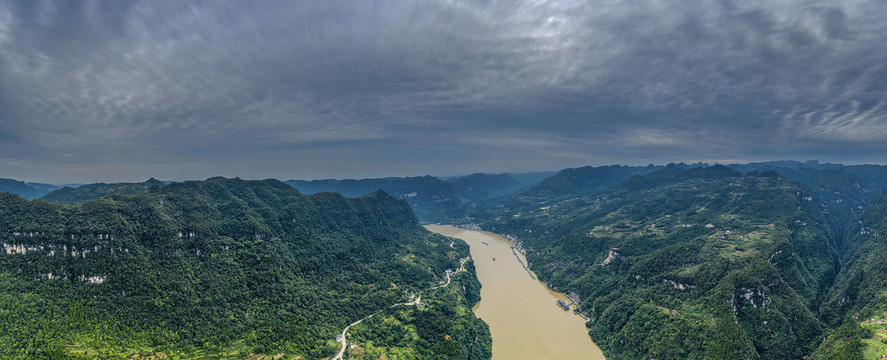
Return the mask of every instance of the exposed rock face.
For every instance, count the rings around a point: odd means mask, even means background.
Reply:
[[[619,260],[621,259],[621,255],[615,250],[619,250],[617,249],[610,249],[608,255],[601,264],[601,266],[605,266],[609,264],[614,261]]]

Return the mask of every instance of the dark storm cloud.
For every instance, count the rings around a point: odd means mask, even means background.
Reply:
[[[688,160],[755,160],[790,157],[856,162],[877,161],[887,154],[887,55],[886,5],[881,1],[540,1],[319,1],[315,2],[47,1],[0,2],[0,176],[60,180],[129,180],[152,176],[180,178],[220,175],[292,177],[360,176],[534,169],[619,162],[640,163]]]

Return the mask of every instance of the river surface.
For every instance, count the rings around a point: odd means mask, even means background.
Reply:
[[[462,239],[470,246],[471,257],[474,261],[478,278],[482,285],[481,300],[474,308],[474,313],[489,325],[493,341],[492,360],[546,360],[605,359],[601,351],[591,340],[585,327],[585,320],[569,311],[562,310],[555,302],[560,299],[570,302],[566,296],[549,290],[543,283],[530,277],[511,249],[512,243],[502,236],[487,232],[458,229],[451,226],[434,225],[425,227],[433,232]],[[518,252],[522,262],[526,263],[526,259]]]

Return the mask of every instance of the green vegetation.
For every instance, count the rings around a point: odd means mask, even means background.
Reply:
[[[804,172],[812,170],[836,170],[856,177],[862,180],[863,184],[862,189],[867,195],[869,199],[875,195],[887,189],[887,166],[879,165],[847,165],[831,163],[820,163],[814,160],[804,162],[792,161],[776,161],[741,164],[733,164],[727,165],[735,170],[745,173],[754,170],[759,172],[770,171],[774,171],[786,177],[797,179],[792,172]]]
[[[5,192],[19,195],[27,199],[34,199],[42,196],[49,192],[59,188],[58,186],[38,183],[28,183],[11,179],[0,178],[0,192]]]
[[[422,177],[395,177],[387,178],[352,180],[315,180],[311,181],[299,180],[287,180],[287,184],[304,193],[311,194],[322,192],[335,192],[347,197],[356,197],[382,190],[397,198],[405,199],[418,219],[423,223],[451,222],[455,219],[460,220],[466,216],[466,212],[450,184],[437,178],[429,176]]]
[[[471,308],[479,297],[480,285],[474,274],[473,262],[465,263],[467,271],[452,276],[454,283],[449,286],[424,292],[422,296],[422,307],[395,307],[356,326],[349,335],[349,339],[356,342],[357,346],[348,352],[345,359],[380,359],[383,355],[390,359],[487,359],[491,357],[491,344],[486,323],[472,320],[474,316]]]
[[[235,359],[270,357],[317,359],[333,356],[340,348],[335,336],[351,322],[407,299],[408,295],[440,283],[446,270],[458,267],[459,259],[468,256],[468,246],[423,230],[407,204],[380,191],[354,199],[328,193],[307,196],[276,180],[252,181],[216,178],[144,188],[132,195],[114,194],[78,205],[60,205],[40,200],[30,201],[14,195],[0,194],[0,296],[0,359],[120,358]],[[386,344],[372,351],[393,358],[404,347],[421,359],[445,347],[444,359],[489,358],[490,338],[485,324],[464,309],[477,300],[478,283],[472,271],[454,275],[454,285],[423,294],[423,309],[400,307],[402,325],[419,335],[388,346],[399,327],[362,336],[363,343]],[[440,328],[448,329],[450,338],[442,340],[436,335]]]
[[[304,193],[332,191],[359,198],[348,199],[329,192],[306,196],[275,180],[256,182],[216,178],[201,182],[172,183],[96,184],[49,193],[43,198],[66,206],[0,194],[0,358],[120,358],[135,355],[173,358],[330,357],[341,347],[334,337],[347,325],[370,314],[377,314],[350,329],[346,359],[470,359],[491,357],[488,327],[470,312],[480,289],[470,260],[449,286],[428,291],[469,252],[462,241],[454,245],[420,228],[419,221],[460,223],[472,218],[487,230],[512,236],[526,250],[531,268],[554,289],[579,294],[592,338],[610,358],[701,359],[878,359],[887,354],[887,191],[887,166],[781,161],[720,166],[673,164],[666,167],[607,166],[566,169],[542,181],[542,174],[477,174],[445,181],[430,177],[287,182]],[[390,306],[421,292],[421,306]]]
[[[526,198],[520,208],[494,207],[484,228],[514,236],[528,251],[528,259],[538,275],[555,289],[577,292],[583,300],[580,307],[588,314],[591,338],[612,358],[700,359],[749,358],[781,359],[800,358],[813,352],[826,334],[816,315],[819,305],[825,298],[838,270],[839,258],[834,248],[835,238],[818,204],[801,184],[769,173],[748,177],[722,166],[685,169],[676,165],[641,176],[633,176],[614,188],[592,195],[553,202],[540,199],[536,204]]]
[[[887,192],[881,192],[855,221],[848,226],[845,238],[844,266],[838,276],[836,282],[823,306],[822,315],[823,321],[834,326],[847,322],[853,325],[843,325],[855,328],[851,336],[845,335],[838,337],[841,341],[826,341],[820,348],[820,353],[827,355],[840,352],[847,347],[859,348],[866,359],[878,359],[887,354],[887,333],[885,321],[887,316],[887,244],[883,240],[887,233]]]
[[[520,216],[522,212],[566,200],[581,198],[599,193],[615,186],[632,176],[645,174],[660,168],[655,166],[639,167],[612,165],[612,166],[569,168],[560,171],[556,174],[507,198],[497,202],[486,204],[478,217],[493,216],[504,214],[508,216]]]
[[[74,188],[67,186],[44,195],[41,199],[47,201],[62,204],[79,204],[113,194],[133,195],[146,191],[152,187],[161,187],[167,184],[153,178],[141,183],[116,183],[110,184],[100,183],[84,185]]]
[[[836,245],[839,249],[842,245],[842,236],[845,226],[852,221],[853,217],[858,215],[875,194],[868,183],[860,177],[845,171],[853,167],[827,168],[798,166],[791,166],[793,163],[778,162],[776,163],[761,163],[741,165],[729,165],[733,169],[741,171],[751,169],[750,174],[766,173],[777,174],[800,182],[802,187],[810,193],[812,198],[822,206],[828,223],[836,237]],[[779,164],[786,166],[784,167],[776,166]]]
[[[867,358],[862,351],[865,347],[862,342],[862,338],[869,336],[866,330],[853,321],[849,321],[843,325],[839,327],[828,335],[810,359],[816,360],[847,359],[863,359]]]
[[[452,185],[457,196],[471,206],[478,206],[486,204],[497,199],[511,195],[523,189],[536,184],[545,179],[550,177],[556,173],[551,172],[533,172],[529,173],[509,173],[493,174],[477,173],[466,176],[447,179],[446,181]]]

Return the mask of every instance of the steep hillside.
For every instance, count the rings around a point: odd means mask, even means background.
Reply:
[[[282,355],[286,358],[321,359],[335,355],[340,346],[335,337],[347,324],[379,311],[396,313],[403,321],[378,334],[377,342],[397,334],[414,334],[402,339],[396,346],[380,350],[383,354],[427,358],[441,350],[440,359],[489,358],[490,338],[486,325],[467,311],[477,299],[479,286],[471,270],[453,278],[455,285],[438,292],[423,292],[423,309],[412,306],[391,307],[441,282],[446,269],[458,268],[461,259],[468,256],[468,246],[430,233],[421,228],[407,203],[380,192],[353,199],[330,193],[307,196],[276,180],[255,181],[217,178],[150,187],[133,195],[115,194],[78,205],[62,205],[0,193],[0,300],[0,359],[58,358],[193,357],[243,359],[253,354]]]
[[[611,359],[649,358],[700,359],[754,358],[773,359],[801,358],[812,353],[826,332],[816,316],[819,304],[825,297],[840,264],[832,236],[819,205],[800,183],[771,174],[746,176],[722,166],[687,169],[673,166],[644,175],[631,177],[618,186],[595,195],[570,198],[515,212],[498,211],[482,227],[512,236],[526,249],[529,262],[539,276],[557,290],[578,292],[583,310],[588,314],[591,337]]]
[[[46,194],[41,199],[47,201],[60,204],[78,204],[97,199],[108,195],[115,194],[133,195],[143,192],[154,186],[161,187],[167,184],[152,178],[142,183],[112,183],[114,184],[99,183],[83,185],[75,188],[66,186],[62,188]]]
[[[881,165],[875,165],[870,164],[866,165],[848,165],[841,168],[846,172],[857,176],[864,180],[868,188],[872,190],[872,195],[877,194],[886,190],[887,190],[887,166]]]
[[[858,219],[847,228],[845,252],[843,253],[844,265],[822,309],[822,317],[824,321],[836,327],[845,323],[843,330],[831,335],[830,340],[822,345],[819,356],[826,358],[835,353],[847,353],[855,350],[856,358],[879,358],[887,353],[887,330],[884,329],[887,316],[887,192],[882,192],[872,202]]]
[[[397,178],[399,177],[354,180],[350,179],[344,180],[288,180],[286,183],[303,193],[308,194],[323,192],[335,192],[347,197],[355,197],[365,195],[378,190],[382,190],[400,199],[404,199],[409,203],[419,220],[424,223],[449,222],[466,217],[466,212],[450,184],[437,178],[429,176]]]
[[[868,183],[860,177],[846,171],[851,168],[838,164],[820,164],[811,160],[805,163],[786,161],[764,163],[734,164],[728,167],[741,172],[757,172],[761,173],[774,172],[781,176],[800,181],[813,196],[814,200],[821,204],[822,210],[837,239],[838,246],[842,247],[844,229],[845,225],[852,221],[853,217],[859,214],[875,193]]]

